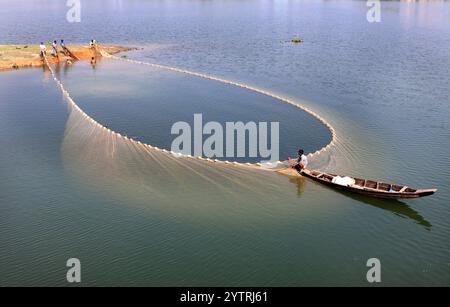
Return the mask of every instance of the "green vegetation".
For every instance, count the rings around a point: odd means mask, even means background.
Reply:
[[[290,42],[295,43],[300,43],[304,42],[304,40],[300,38],[296,37],[294,39],[293,37],[290,41]]]
[[[0,45],[0,53],[35,53],[39,54],[40,50],[39,45]]]

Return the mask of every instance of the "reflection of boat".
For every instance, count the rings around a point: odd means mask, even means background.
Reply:
[[[413,220],[418,224],[424,226],[428,230],[430,230],[432,226],[430,222],[428,221],[420,214],[405,203],[400,201],[396,199],[382,199],[358,195],[344,191],[341,192],[348,196],[349,196],[353,199],[361,201],[369,205],[392,212],[392,213],[403,218],[407,218]]]
[[[430,222],[429,222],[422,216],[420,214],[405,203],[400,201],[396,199],[382,199],[370,197],[362,195],[359,195],[343,190],[339,192],[353,199],[375,207],[381,209],[389,211],[400,217],[410,219],[416,221],[420,225],[424,226],[428,231],[432,226]]]
[[[427,230],[431,229],[432,225],[422,216],[420,214],[405,203],[400,201],[396,199],[385,199],[375,198],[363,195],[353,193],[343,190],[337,190],[337,192],[341,193],[346,196],[356,200],[380,209],[386,210],[395,214],[395,215],[413,220],[418,224],[424,226]],[[305,183],[303,178],[295,177],[290,178],[290,182],[297,185],[298,197],[301,197],[303,193]]]
[[[341,177],[336,175],[313,170],[304,169],[303,171],[299,171],[300,174],[307,177],[324,184],[330,186],[343,190],[351,192],[379,198],[397,199],[398,198],[416,198],[431,195],[435,193],[438,189],[416,189],[401,185],[392,184],[364,179],[357,178]],[[340,179],[349,179],[345,182]]]

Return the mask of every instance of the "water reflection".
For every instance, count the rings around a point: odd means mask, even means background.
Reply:
[[[68,61],[59,62],[54,65],[55,74],[56,74],[59,79],[62,76],[66,77],[67,76],[69,71],[73,69],[74,65],[74,62],[70,60],[66,60]],[[97,58],[96,58],[94,63],[91,62],[91,67],[94,71],[95,70],[97,66],[101,64],[101,57]],[[46,66],[44,66],[43,69],[46,77],[48,76],[49,72]]]
[[[432,224],[429,222],[416,211],[404,202],[397,200],[381,199],[373,198],[361,195],[358,195],[351,193],[343,191],[338,191],[344,194],[351,198],[365,203],[375,207],[389,211],[401,217],[406,218],[413,220],[418,224],[424,226],[427,230],[431,230]]]
[[[300,197],[301,197],[305,190],[305,184],[306,178],[302,177],[292,177],[288,180],[295,185],[296,185],[297,189],[297,196]]]
[[[380,199],[352,193],[347,191],[332,188],[312,181],[313,183],[342,194],[352,199],[375,207],[381,209],[389,211],[403,218],[407,218],[413,220],[418,224],[423,226],[429,231],[433,225],[429,222],[416,211],[409,206],[405,203],[401,201],[393,199]],[[302,177],[292,177],[289,181],[297,186],[297,194],[300,198],[304,191],[305,181],[309,179]]]

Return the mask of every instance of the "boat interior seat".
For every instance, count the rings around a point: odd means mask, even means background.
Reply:
[[[407,186],[404,186],[400,189],[399,193],[405,192],[405,191],[408,187]]]

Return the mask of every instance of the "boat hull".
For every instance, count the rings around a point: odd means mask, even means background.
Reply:
[[[418,189],[413,192],[395,192],[381,191],[369,188],[358,186],[345,186],[334,183],[330,181],[319,178],[312,173],[312,172],[308,170],[298,171],[301,175],[323,184],[337,189],[371,197],[381,198],[388,199],[409,199],[422,197],[431,195],[435,193],[438,189]],[[335,175],[325,174],[327,173],[320,173],[329,176],[335,177]]]

